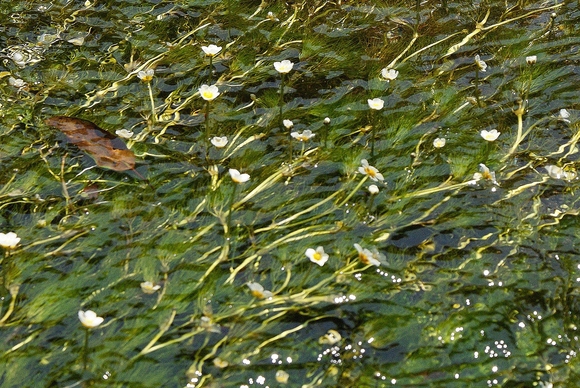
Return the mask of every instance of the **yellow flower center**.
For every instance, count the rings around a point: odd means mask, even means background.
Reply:
[[[361,252],[359,252],[359,260],[364,264],[369,264],[370,262],[369,258],[365,253]]]
[[[264,299],[264,294],[260,291],[256,290],[252,290],[251,292],[254,297],[262,299],[263,297]]]
[[[366,174],[371,177],[375,177],[376,176],[376,172],[369,166],[365,166],[364,169]]]
[[[214,94],[210,91],[204,91],[202,94],[205,99],[212,99],[214,98]]]
[[[321,260],[322,256],[319,252],[315,252],[313,255],[313,259],[316,261],[317,261]]]

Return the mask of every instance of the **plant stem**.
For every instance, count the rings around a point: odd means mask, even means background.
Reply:
[[[341,199],[343,200],[335,205],[339,208],[341,208],[346,203],[347,203],[354,194],[361,188],[365,181],[366,182],[368,178],[368,177],[366,174],[357,185],[346,197],[347,198]]]
[[[86,329],[85,327],[85,335],[83,351],[83,369],[86,370],[87,370],[88,364],[88,354],[89,334],[89,329]]]
[[[285,78],[284,74],[281,74],[280,88],[279,95],[279,124],[281,129],[283,126],[283,119],[282,114],[283,114],[284,94],[284,82]]]
[[[206,134],[206,138],[205,140],[209,148],[210,134],[210,124],[209,120],[210,106],[210,101],[207,101],[206,104],[205,114]]]
[[[525,89],[525,93],[523,101],[523,105],[524,104],[526,108],[529,108],[529,94],[531,87],[532,82],[533,80],[533,76],[530,69],[530,74],[528,78],[528,82]]]
[[[415,8],[416,14],[416,21],[418,27],[420,20],[420,0],[416,0],[416,4]]]
[[[479,69],[477,64],[476,63],[475,76],[475,81],[474,79],[475,87],[475,95],[478,107],[482,106],[481,105],[480,101],[479,82]]]
[[[514,114],[516,114],[518,121],[517,133],[515,142],[510,149],[508,153],[503,159],[504,161],[512,155],[516,150],[519,145],[523,140],[529,131],[528,129],[524,135],[523,130],[523,117],[525,109],[524,109],[522,100],[518,100],[518,109],[514,110]]]
[[[231,217],[233,210],[233,205],[235,200],[237,188],[238,183],[234,183],[234,186],[230,200],[228,217],[227,218],[227,228],[226,237],[229,243],[230,238],[231,234]]]
[[[368,213],[371,214],[372,214],[372,209],[374,201],[374,199],[376,195],[374,194],[370,194],[370,197],[368,203]]]
[[[209,57],[209,68],[208,81],[208,85],[211,85],[212,83],[213,64],[213,57],[211,54]]]
[[[518,101],[518,109],[514,111],[518,119],[517,137],[513,148],[515,149],[523,139],[523,113],[524,115],[523,103],[522,101]]]
[[[373,125],[373,127],[371,129],[371,134],[370,132],[371,140],[371,159],[374,160],[374,156],[375,140],[375,125]]]
[[[379,120],[373,117],[371,131],[370,130],[371,144],[371,160],[374,160],[375,152],[374,153],[375,147],[375,138],[376,132],[375,134],[376,128],[376,127],[379,123]]]
[[[292,162],[293,156],[293,141],[291,136],[290,134],[289,148],[288,146],[289,154],[289,164],[293,163]],[[289,134],[291,133],[292,129],[289,129]]]
[[[8,274],[8,268],[10,264],[9,260],[10,254],[9,249],[5,249],[4,257],[3,261],[0,262],[2,265],[2,281],[4,288],[8,288],[7,278]]]
[[[10,295],[11,296],[9,305],[8,309],[5,313],[0,320],[0,326],[3,326],[10,316],[13,313],[16,301],[17,296],[19,291],[19,285],[15,284],[13,284],[8,287]],[[5,300],[5,298],[2,299]]]
[[[149,81],[147,84],[149,93],[151,108],[151,118],[152,122],[157,122],[157,118],[155,108],[155,104],[152,89],[151,84]]]

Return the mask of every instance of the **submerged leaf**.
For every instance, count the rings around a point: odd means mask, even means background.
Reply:
[[[54,116],[45,120],[46,124],[56,128],[65,134],[68,140],[93,158],[98,166],[116,171],[134,170],[135,166],[135,157],[132,151],[128,149],[124,142],[118,137],[100,128],[92,122],[72,117],[62,116]]]

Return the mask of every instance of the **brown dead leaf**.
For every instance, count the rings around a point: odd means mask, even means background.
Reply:
[[[95,161],[98,166],[116,171],[135,170],[135,155],[125,144],[119,137],[103,130],[93,123],[88,121],[77,118],[64,116],[54,116],[45,120],[46,124],[59,130],[66,135],[68,141],[75,145],[80,149],[90,155]]]

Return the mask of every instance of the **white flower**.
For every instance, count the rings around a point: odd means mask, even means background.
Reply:
[[[116,135],[122,138],[129,139],[133,136],[134,132],[130,131],[126,129],[119,129],[121,130],[116,130],[116,132],[114,133],[118,134]]]
[[[553,388],[553,383],[549,382],[539,382],[538,386],[544,388]]]
[[[81,321],[82,325],[86,327],[87,328],[94,328],[100,325],[104,320],[104,318],[100,317],[98,317],[96,313],[90,310],[84,311],[80,310],[78,313],[79,320]]]
[[[576,173],[573,171],[567,171],[563,169],[560,167],[553,165],[547,165],[543,168],[545,168],[551,178],[558,179],[567,180],[569,181],[575,178],[576,178]]]
[[[319,338],[319,344],[326,344],[333,345],[339,342],[342,338],[339,332],[335,331],[337,330],[330,329],[326,334]]]
[[[526,58],[526,62],[530,65],[535,64],[537,60],[537,56],[535,55],[531,56],[527,56]]]
[[[371,252],[371,251],[367,249],[363,249],[359,244],[354,244],[354,246],[357,250],[359,259],[363,264],[369,265],[380,266],[380,263],[379,258],[381,258],[379,253],[375,251],[376,252]]]
[[[292,70],[293,66],[293,62],[292,62],[288,60],[283,60],[280,62],[274,62],[274,66],[277,71],[282,74],[287,73],[288,73]]]
[[[8,82],[10,85],[15,87],[19,89],[24,87],[28,84],[25,81],[19,78],[15,78],[11,76],[10,76],[8,80]]]
[[[81,35],[67,40],[67,42],[68,42],[74,45],[81,46],[84,44],[85,39],[87,35]]]
[[[17,246],[21,239],[17,235],[17,234],[13,232],[8,232],[10,233],[0,233],[0,246],[7,249],[13,249]]]
[[[477,181],[481,179],[484,179],[489,180],[494,184],[498,186],[499,186],[499,184],[496,179],[495,172],[490,170],[485,164],[481,163],[482,164],[479,164],[480,169],[480,173],[475,173],[473,177],[473,179]]]
[[[144,282],[140,283],[142,290],[145,294],[152,294],[159,290],[161,287],[160,285],[156,285],[149,281]]]
[[[243,183],[249,181],[250,177],[250,175],[246,173],[242,174],[236,169],[229,169],[229,172],[232,180],[236,183]]]
[[[213,145],[217,148],[222,148],[226,146],[228,142],[228,140],[226,136],[222,136],[224,137],[214,137],[210,140]]]
[[[379,189],[378,186],[373,184],[374,185],[370,185],[368,189],[370,193],[370,194],[375,195],[379,193]]]
[[[370,179],[374,181],[383,181],[384,179],[383,175],[374,167],[369,165],[367,160],[362,158],[361,163],[362,166],[358,168],[359,173],[369,176]]]
[[[474,186],[478,184],[479,180],[483,179],[482,178],[482,174],[478,172],[477,172],[473,174],[473,179],[466,182],[468,185]]]
[[[482,72],[486,72],[487,66],[487,64],[482,60],[481,60],[479,55],[476,55],[475,58],[475,62],[478,67]]]
[[[313,262],[319,265],[319,266],[323,266],[327,261],[329,257],[329,255],[324,252],[324,248],[322,246],[318,246],[316,250],[309,248],[306,250],[305,255]]]
[[[444,138],[436,138],[433,142],[433,146],[436,148],[440,148],[444,147],[446,143],[446,139]]]
[[[311,130],[305,130],[301,133],[297,132],[292,132],[291,135],[294,138],[302,142],[303,141],[307,141],[316,135],[314,134],[313,134]]]
[[[288,129],[294,128],[293,127],[294,125],[292,121],[287,119],[284,119],[283,121],[283,125]]]
[[[560,109],[558,119],[563,121],[567,123],[570,123],[569,116],[570,118],[570,113],[565,109]]]
[[[384,102],[382,99],[378,98],[373,98],[375,99],[368,99],[368,104],[371,109],[377,110],[381,110],[384,106]]]
[[[493,129],[489,131],[485,130],[482,130],[480,133],[481,137],[486,140],[491,142],[496,140],[499,136],[501,133],[496,130],[497,129]]]
[[[250,289],[253,296],[260,299],[264,299],[269,298],[273,296],[272,292],[265,290],[263,286],[258,283],[254,282],[248,282],[247,285]]]
[[[219,325],[214,323],[211,318],[206,316],[202,316],[200,319],[199,326],[205,330],[209,332],[217,333],[221,333],[221,330]]]
[[[397,70],[388,68],[383,68],[381,71],[381,76],[387,80],[389,81],[392,80],[396,79],[399,73]]]
[[[12,59],[17,66],[21,67],[21,68],[26,66],[27,64],[32,62],[25,57],[22,52],[18,51],[14,51],[16,52],[13,52],[8,55],[10,59]]]
[[[203,51],[207,56],[211,56],[212,57],[218,54],[222,49],[222,47],[214,45],[215,44],[211,44],[208,46],[203,46],[201,47]]]
[[[211,101],[218,97],[219,95],[220,94],[216,85],[212,85],[210,86],[206,84],[204,84],[199,88],[199,92],[202,98],[207,101]]]
[[[282,370],[278,370],[276,373],[275,377],[276,381],[282,384],[286,384],[288,381],[290,375],[286,372]]]
[[[149,69],[145,71],[142,70],[138,72],[137,76],[144,82],[149,82],[153,79],[154,73],[154,69]]]
[[[221,359],[222,358],[217,357],[215,359],[214,357],[213,363],[215,366],[221,369],[225,368],[230,364],[226,361]]]
[[[325,117],[325,120],[324,118],[323,123],[327,125],[330,124],[331,120],[329,117]]]
[[[11,59],[18,66],[22,68],[28,65],[34,64],[40,62],[42,58],[38,55],[43,51],[40,45],[44,44],[48,45],[53,42],[60,38],[58,34],[50,35],[52,34],[43,34],[43,38],[37,37],[39,46],[34,47],[21,45],[20,47],[15,46],[7,48],[8,52],[3,56]],[[51,39],[46,37],[51,36]],[[4,72],[3,78],[6,74]],[[6,50],[1,50],[4,52]]]

